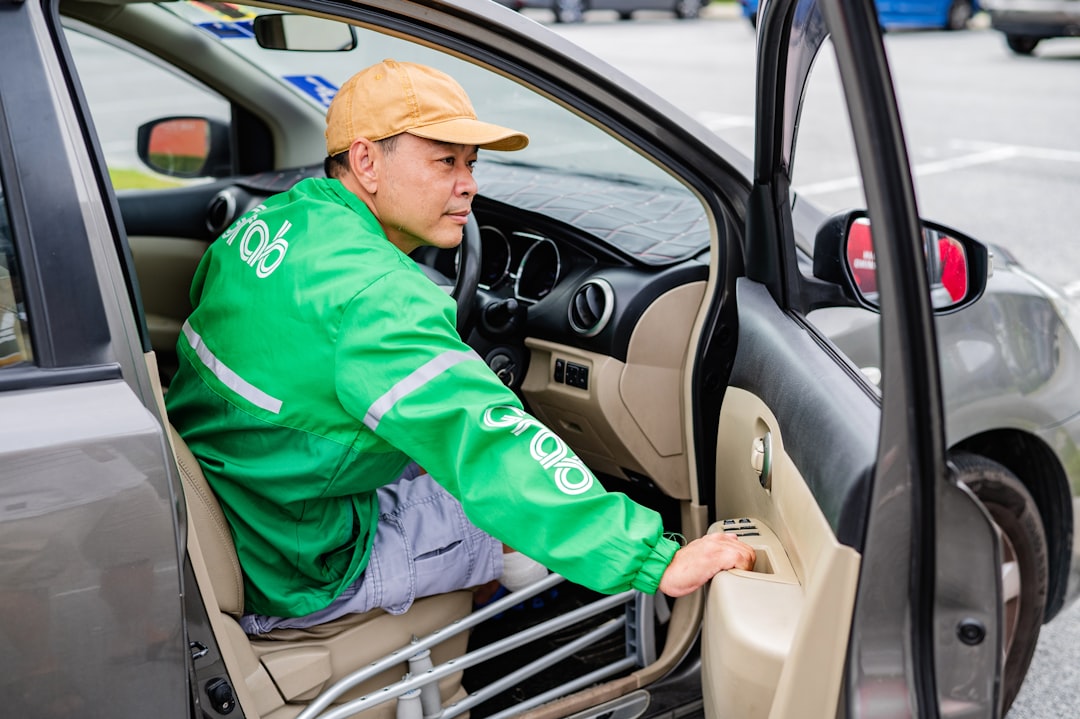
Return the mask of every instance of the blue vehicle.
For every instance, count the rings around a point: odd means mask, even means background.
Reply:
[[[876,0],[875,4],[877,9],[880,25],[885,29],[918,28],[953,30],[965,29],[972,16],[981,9],[978,0]],[[744,16],[756,27],[758,0],[739,0]]]

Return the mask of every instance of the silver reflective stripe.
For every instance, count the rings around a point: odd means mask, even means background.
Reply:
[[[247,382],[217,358],[208,348],[199,334],[185,321],[183,328],[183,332],[189,343],[205,366],[224,384],[252,404],[274,414],[279,414],[283,402],[269,395]]]
[[[423,365],[393,386],[390,390],[372,404],[365,416],[364,423],[368,428],[374,431],[385,414],[403,397],[419,388],[446,370],[461,362],[474,359],[480,360],[479,356],[472,350],[456,350],[443,353]]]

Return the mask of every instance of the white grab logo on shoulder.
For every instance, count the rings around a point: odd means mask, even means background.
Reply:
[[[239,220],[222,235],[228,245],[232,245],[241,229],[247,227],[239,244],[240,257],[245,263],[254,268],[259,278],[265,278],[274,272],[284,259],[289,246],[284,237],[291,227],[291,223],[286,219],[271,240],[271,231],[266,222],[258,218],[258,213],[266,208],[261,204]]]
[[[544,469],[554,469],[554,481],[558,489],[568,495],[576,495],[588,491],[593,483],[593,476],[580,459],[572,453],[563,440],[537,420],[519,409],[507,406],[501,406],[489,409],[485,412],[483,420],[486,425],[495,428],[512,428],[511,433],[519,437],[531,428],[536,429],[530,443],[530,453]]]

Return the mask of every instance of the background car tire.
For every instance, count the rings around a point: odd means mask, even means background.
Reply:
[[[1009,34],[1005,36],[1007,45],[1014,53],[1021,55],[1031,55],[1041,39],[1035,37]]]
[[[1005,661],[1002,685],[1003,713],[1010,707],[1025,677],[1035,649],[1044,617],[1047,598],[1048,572],[1046,536],[1037,506],[1025,486],[1005,467],[984,457],[966,453],[957,453],[949,456],[958,471],[958,480],[966,484],[979,499],[992,517],[1002,535],[1002,566],[1005,600],[1003,611]],[[1006,576],[1014,571],[1019,573],[1019,582]]]
[[[694,19],[699,17],[702,6],[700,0],[677,0],[674,10],[677,17],[681,19]]]
[[[583,21],[586,8],[584,0],[555,0],[553,7],[556,23],[578,23]]]
[[[971,0],[953,0],[947,14],[946,25],[945,30],[954,31],[966,29],[968,22],[972,19],[974,12],[973,5]]]

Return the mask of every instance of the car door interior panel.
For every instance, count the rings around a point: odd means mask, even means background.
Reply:
[[[189,295],[192,279],[199,262],[209,243],[187,238],[136,235],[128,237],[136,273],[140,280],[141,295],[150,342],[163,360],[172,358],[182,325],[191,310]],[[163,366],[162,371],[170,371]]]
[[[840,528],[860,511],[862,477],[839,470],[838,454],[847,468],[861,452],[869,472],[878,440],[876,434],[875,401],[857,388],[848,397],[819,393],[829,375],[846,375],[848,369],[820,351],[819,341],[805,325],[778,311],[763,285],[739,280],[737,297],[740,309],[739,346],[718,422],[715,502],[721,518],[708,531],[734,533],[753,546],[759,555],[753,572],[731,571],[714,578],[708,591],[702,643],[704,697],[709,717],[788,716],[800,706],[836,707],[846,654],[847,634],[858,580],[860,535],[851,527],[844,542]],[[802,437],[809,432],[816,436],[810,447]]]
[[[859,554],[838,541],[785,448],[777,419],[761,399],[743,389],[728,388],[719,426],[717,475],[719,507],[729,516],[711,525],[709,532],[733,533],[754,547],[758,556],[753,573],[735,570],[716,576],[708,588],[703,629],[703,685],[709,717],[796,716],[800,706],[835,708],[846,652],[847,634],[858,576]],[[767,434],[771,444],[767,477],[760,473],[751,448]],[[814,666],[813,676],[808,676],[807,666]]]
[[[118,201],[128,236],[140,235],[187,238],[204,241],[213,240],[219,233],[209,223],[208,209],[216,195],[224,188],[229,187],[233,183],[220,181],[170,188],[166,193],[159,190],[125,190],[118,193]]]
[[[876,393],[865,381],[851,383],[850,378],[860,373],[841,354],[829,350],[829,342],[799,320],[778,310],[764,286],[741,278],[738,283],[738,300],[740,311],[739,344],[729,386],[744,389],[760,397],[778,419],[794,463],[803,474],[817,506],[821,508],[838,540],[858,550],[861,546],[870,472],[874,465],[878,442],[877,431],[880,410]],[[742,485],[717,482],[717,501],[722,508],[725,494]],[[829,378],[849,378],[842,383]]]

